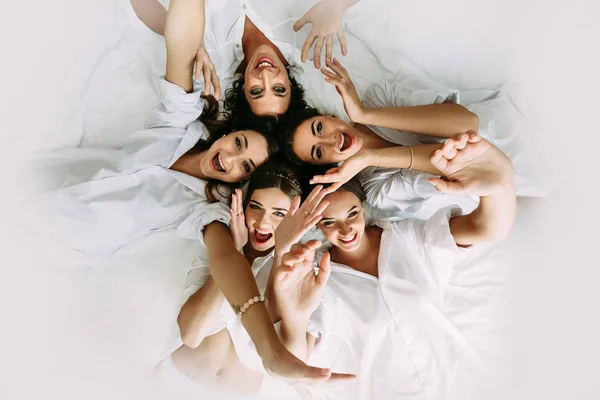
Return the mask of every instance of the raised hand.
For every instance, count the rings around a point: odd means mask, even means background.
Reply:
[[[344,184],[365,168],[371,165],[371,160],[372,158],[369,151],[365,149],[361,149],[360,151],[343,162],[341,166],[333,168],[325,172],[325,175],[317,175],[309,182],[312,184],[317,184],[332,183],[328,188],[324,190],[326,195],[335,191]]]
[[[345,110],[349,118],[354,122],[360,122],[361,119],[364,112],[364,107],[356,89],[347,71],[339,62],[335,57],[332,62],[326,59],[326,65],[332,70],[328,70],[322,67],[321,72],[326,76],[325,80],[335,86],[338,93],[342,98]]]
[[[430,158],[431,163],[447,177],[449,181],[438,178],[430,178],[429,181],[442,193],[465,195],[488,196],[494,194],[510,185],[514,185],[514,170],[511,162],[508,157],[488,141],[484,139],[474,132],[469,132],[457,135],[447,140],[442,148],[433,152]]]
[[[326,194],[322,186],[316,186],[300,206],[300,197],[297,197],[293,200],[289,211],[280,223],[275,232],[275,253],[281,256],[289,251],[293,244],[299,241],[322,217],[322,212],[329,206],[329,201],[321,202]]]
[[[296,22],[293,27],[294,31],[299,31],[305,24],[310,23],[312,27],[302,49],[301,56],[302,62],[306,62],[308,53],[314,42],[315,45],[314,52],[314,64],[315,68],[320,68],[321,64],[320,60],[323,44],[326,43],[326,59],[331,60],[333,48],[333,35],[336,33],[339,40],[341,49],[343,55],[347,55],[347,45],[343,30],[343,15],[346,7],[338,0],[325,0],[318,3],[299,19]]]
[[[289,252],[283,256],[281,265],[274,271],[273,290],[281,317],[288,319],[298,319],[307,321],[318,306],[331,271],[329,254],[325,252],[320,261],[319,273],[315,275],[314,266],[315,251],[322,243],[316,240],[312,240],[304,244],[300,243],[294,244]]]
[[[210,94],[211,84],[214,88],[214,96],[218,101],[221,96],[220,83],[214,66],[210,57],[203,44],[202,44],[198,50],[195,60],[196,61],[194,77],[198,81],[203,74],[205,84],[203,94],[206,96]]]
[[[245,219],[242,200],[242,193],[240,189],[235,189],[235,191],[232,195],[230,213],[231,220],[230,221],[230,229],[233,241],[235,246],[238,251],[242,251],[243,247],[247,244],[249,234],[245,223]]]

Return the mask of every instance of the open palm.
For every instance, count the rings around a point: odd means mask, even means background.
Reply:
[[[322,212],[329,206],[329,201],[321,202],[326,194],[322,186],[316,186],[313,190],[300,206],[300,198],[296,196],[291,205],[289,211],[279,224],[275,232],[275,240],[276,246],[275,251],[278,255],[282,255],[290,251],[293,244],[298,242],[322,217]]]
[[[304,244],[298,243],[293,246],[290,252],[283,256],[281,265],[277,267],[274,276],[273,289],[279,311],[281,316],[288,316],[309,318],[312,313],[317,309],[331,270],[329,254],[325,253],[321,260],[318,274],[315,273],[314,267],[315,251],[321,243],[315,239]]]
[[[470,131],[464,134],[457,135],[447,140],[441,149],[435,151],[430,158],[431,163],[447,177],[448,181],[437,178],[430,178],[429,181],[435,186],[437,190],[443,193],[465,195],[488,196],[503,188],[512,179],[514,172],[511,162],[503,153],[488,141],[482,138],[474,132]]]

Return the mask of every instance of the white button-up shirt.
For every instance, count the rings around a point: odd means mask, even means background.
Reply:
[[[478,353],[454,323],[452,314],[447,311],[447,289],[452,278],[455,265],[474,249],[458,248],[450,232],[449,219],[458,209],[449,208],[438,211],[430,220],[406,219],[392,223],[377,222],[383,229],[378,261],[378,278],[337,263],[332,263],[332,272],[320,305],[311,318],[308,330],[318,339],[310,361],[313,365],[327,366],[338,372],[357,373],[357,382],[328,392],[331,398],[382,399],[400,398],[413,399],[445,399],[450,390],[456,367],[462,361],[479,362]]]
[[[163,229],[176,228],[180,237],[202,240],[202,230],[205,225],[216,220],[229,224],[229,208],[222,203],[209,203],[205,196],[206,181],[169,169],[174,163],[200,140],[208,137],[208,130],[198,120],[204,105],[199,92],[187,93],[177,86],[162,79],[162,101],[150,114],[146,129],[133,133],[123,147],[117,149],[88,147],[60,149],[33,155],[32,160],[43,193],[37,196],[27,209],[26,218],[33,231],[37,233],[50,252],[58,252],[61,265],[93,265],[112,255],[128,243],[141,239]]]

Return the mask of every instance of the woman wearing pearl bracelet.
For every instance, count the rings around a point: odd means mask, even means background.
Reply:
[[[177,322],[181,337],[180,346],[165,363],[172,363],[176,369],[193,381],[214,389],[241,394],[255,393],[261,386],[265,373],[261,360],[239,320],[251,308],[265,301],[264,295],[258,295],[237,307],[234,314],[213,280],[209,278],[185,303],[181,309]],[[232,196],[230,229],[236,247],[251,265],[258,287],[264,292],[267,286],[274,257],[280,259],[279,255],[289,251],[292,243],[296,242],[314,226],[328,204],[320,202],[324,195],[320,187],[314,189],[300,208],[299,201],[302,194],[301,184],[295,172],[284,164],[272,161],[260,167],[250,181],[245,203],[239,188]],[[187,297],[198,285],[189,285],[182,297]],[[278,319],[276,310],[271,307],[270,313],[274,322]]]

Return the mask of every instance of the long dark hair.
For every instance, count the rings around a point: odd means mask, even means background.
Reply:
[[[302,178],[309,180],[316,175],[322,175],[328,170],[337,166],[336,164],[315,165],[303,162],[294,152],[293,147],[294,135],[299,126],[305,121],[313,117],[324,116],[316,108],[306,107],[306,108],[289,113],[280,119],[278,133],[280,138],[279,141],[282,147],[283,156],[292,163],[297,166],[301,166]]]
[[[207,150],[221,137],[240,130],[252,130],[264,137],[267,143],[267,150],[269,157],[273,156],[279,152],[279,144],[275,134],[276,122],[274,118],[265,117],[261,118],[255,117],[246,120],[236,119],[230,119],[220,110],[218,101],[211,95],[206,96],[202,96],[205,101],[204,109],[198,120],[204,124],[209,133],[208,138],[199,140],[188,152],[188,154],[195,154]],[[227,183],[216,180],[208,180],[205,190],[206,197],[211,203],[218,200],[215,195],[215,191],[220,196],[225,198],[229,197],[229,193],[223,193],[224,190],[229,189],[229,192],[239,186],[239,183]]]
[[[302,180],[297,170],[283,160],[271,160],[258,167],[251,177],[249,183],[245,199],[243,204],[244,210],[249,202],[254,191],[262,189],[276,188],[280,190],[292,200],[297,196],[302,197],[306,190],[306,184]]]
[[[231,88],[227,89],[223,103],[227,119],[243,121],[250,118],[270,118],[268,117],[259,117],[254,114],[245,96],[244,90],[245,78],[243,74],[233,82]],[[290,89],[290,103],[288,108],[285,113],[272,118],[278,119],[283,117],[294,110],[300,110],[309,107],[304,99],[304,88],[296,81],[291,72],[291,66],[286,68],[291,86]]]

